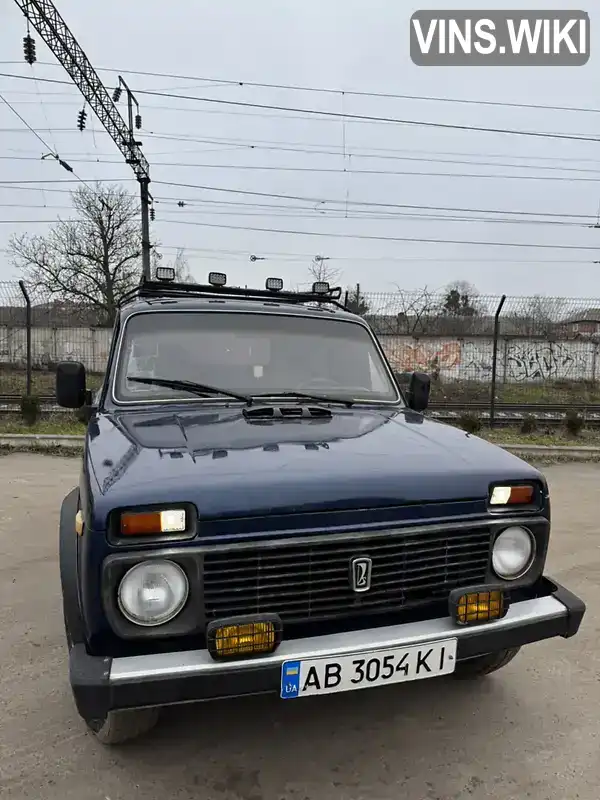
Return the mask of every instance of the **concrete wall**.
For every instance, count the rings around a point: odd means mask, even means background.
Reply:
[[[531,339],[500,339],[498,346],[497,379],[506,383],[540,382],[554,380],[597,380],[600,363],[600,346],[590,341],[576,341],[550,342]],[[379,338],[394,369],[400,371],[418,370],[430,373],[437,372],[442,380],[473,380],[483,382],[491,380],[493,353],[493,340],[485,338],[468,339],[438,338],[416,340],[409,337],[384,337]]]
[[[498,341],[498,381],[513,383],[561,380],[599,379],[600,345],[587,341],[566,341],[552,343],[530,339],[509,339]],[[442,380],[472,380],[484,382],[491,380],[493,342],[491,338],[462,339],[452,338],[415,339],[405,336],[381,336],[380,341],[394,369],[401,372],[415,370],[431,373],[437,372]],[[82,360],[89,371],[103,372],[106,361],[112,333],[111,329],[69,328],[34,328],[32,334],[32,350],[34,367],[44,367],[64,359]],[[26,336],[24,328],[0,326],[0,365],[26,365]]]

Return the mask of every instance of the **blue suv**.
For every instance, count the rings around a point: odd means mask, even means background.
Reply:
[[[94,396],[87,388],[84,364],[65,361],[58,366],[56,388],[59,405],[79,410],[88,422],[79,484],[63,500],[60,521],[60,567],[71,684],[78,711],[101,742],[115,745],[151,729],[162,706],[275,691],[286,700],[448,675],[473,679],[501,668],[528,642],[577,633],[585,610],[583,602],[543,573],[550,534],[550,502],[545,477],[525,462],[486,441],[425,417],[430,385],[426,374],[412,373],[406,393],[401,391],[378,341],[365,320],[346,309],[339,290],[317,282],[309,293],[285,292],[279,279],[269,279],[263,291],[228,287],[223,273],[210,273],[208,285],[180,284],[165,279],[146,282],[124,299],[116,321],[103,386]]]

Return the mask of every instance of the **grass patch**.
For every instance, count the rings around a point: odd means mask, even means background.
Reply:
[[[562,404],[566,406],[600,403],[600,383],[586,380],[574,381],[559,380],[534,383],[529,382],[517,383],[508,383],[498,382],[496,388],[496,402],[519,405],[534,404]],[[431,381],[431,403],[490,403],[491,384],[477,381]]]
[[[17,434],[23,434],[70,435],[84,435],[86,426],[69,414],[59,414],[61,415],[50,416],[37,421],[34,425],[27,425],[18,415],[3,415],[0,418],[0,435]]]
[[[0,395],[12,394],[19,396],[26,394],[26,371],[7,368],[0,366]],[[40,396],[55,396],[56,370],[32,370],[32,394]],[[103,374],[87,372],[87,388],[93,391],[99,388],[102,382]]]
[[[503,428],[491,430],[485,428],[477,435],[491,442],[501,445],[505,444],[528,445],[555,446],[600,446],[600,430],[594,429],[584,429],[578,437],[571,436],[561,429],[525,434],[516,428]]]

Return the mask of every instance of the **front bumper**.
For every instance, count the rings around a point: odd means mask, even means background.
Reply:
[[[274,654],[243,660],[224,662],[215,662],[206,650],[199,650],[113,658],[90,656],[83,645],[75,645],[70,652],[70,679],[79,713],[86,719],[103,719],[108,711],[149,706],[158,706],[279,691],[283,661],[332,657],[359,652],[422,644],[450,637],[458,638],[457,660],[461,660],[558,636],[567,638],[577,634],[586,606],[577,596],[545,577],[542,582],[543,591],[535,598],[513,603],[504,619],[472,627],[459,627],[448,617],[398,625],[316,637],[283,641]]]

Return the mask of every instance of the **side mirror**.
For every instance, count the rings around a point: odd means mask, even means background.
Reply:
[[[58,363],[56,377],[56,394],[58,405],[65,408],[77,409],[82,407],[86,402],[86,373],[84,365],[79,362],[66,361]]]
[[[407,399],[409,408],[414,411],[419,412],[423,412],[428,407],[431,383],[430,378],[427,374],[418,372],[413,372],[410,378],[409,387],[407,393]]]

